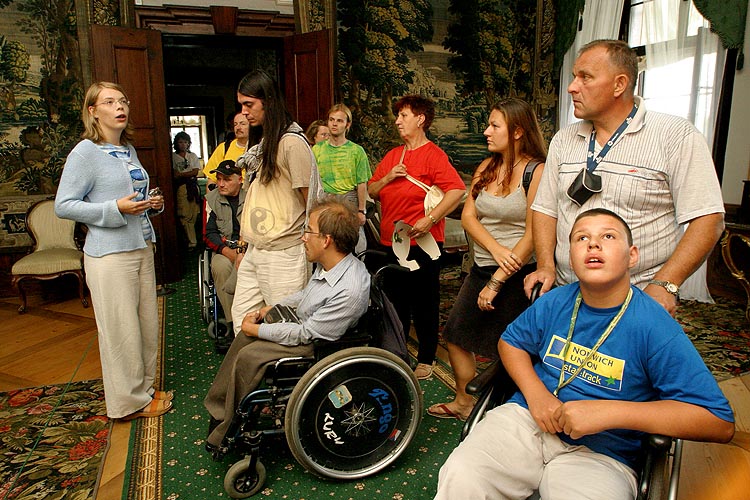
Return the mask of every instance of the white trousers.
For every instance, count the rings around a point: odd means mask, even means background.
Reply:
[[[107,413],[110,418],[120,418],[143,408],[150,402],[154,383],[159,336],[159,330],[153,246],[150,242],[145,249],[111,254],[101,257],[84,256],[84,263],[87,283],[91,294],[98,332],[98,338]]]
[[[249,246],[243,258],[237,271],[237,282],[232,309],[232,315],[235,337],[241,330],[242,321],[247,314],[264,306],[276,304],[283,298],[303,289],[310,277],[310,267],[307,261],[304,249],[304,244],[300,244],[287,249],[274,251],[257,249]]]
[[[593,451],[586,447],[569,445],[553,434],[542,432],[526,409],[516,404],[506,404],[489,411],[468,436],[451,454],[440,470],[436,499],[444,500],[465,499],[527,499],[536,489],[543,500],[587,499],[592,500],[633,500],[636,494],[636,476],[633,470],[615,459]]]

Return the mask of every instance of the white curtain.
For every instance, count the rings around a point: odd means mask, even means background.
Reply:
[[[660,111],[684,117],[693,123],[705,136],[709,145],[713,142],[715,120],[718,106],[726,52],[722,47],[718,37],[710,31],[708,22],[700,15],[691,2],[676,0],[651,0],[644,3],[640,34],[641,42],[646,48],[645,68],[646,72],[643,84],[643,95],[648,110]],[[681,298],[713,303],[706,283],[706,264],[704,263],[681,287]]]
[[[560,129],[578,120],[573,114],[574,110],[570,96],[567,92],[567,87],[571,81],[574,63],[579,49],[584,45],[592,41],[600,39],[618,39],[624,0],[586,0],[584,10],[580,24],[581,30],[577,32],[574,42],[564,57],[561,73],[559,96],[559,113],[558,111]]]
[[[690,121],[704,134],[708,143],[712,144],[726,54],[717,35],[710,32],[709,22],[703,18],[691,2],[680,0],[651,0],[644,3],[640,35],[642,44],[646,47],[645,73],[643,95],[648,109],[682,116]]]

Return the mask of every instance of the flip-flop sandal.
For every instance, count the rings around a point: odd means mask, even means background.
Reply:
[[[174,395],[173,391],[167,391],[155,390],[152,396],[153,399],[161,400],[166,401],[171,401],[174,399]]]
[[[130,414],[122,418],[121,420],[126,421],[132,420],[138,418],[149,418],[161,416],[172,409],[172,402],[158,399],[152,399],[148,405],[139,411]]]
[[[428,408],[427,413],[432,416],[438,418],[452,418],[457,419],[460,421],[466,421],[467,417],[465,417],[453,411],[445,404],[435,404]]]

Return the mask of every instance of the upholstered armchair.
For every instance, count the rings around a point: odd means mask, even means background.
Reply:
[[[74,236],[76,222],[58,218],[54,211],[54,200],[44,200],[31,206],[27,214],[26,227],[34,243],[31,253],[23,257],[12,266],[12,285],[17,287],[22,303],[18,310],[19,314],[25,312],[27,303],[25,292],[20,283],[25,279],[50,280],[68,274],[74,275],[78,278],[80,299],[84,307],[89,307],[84,291],[83,252],[77,247]]]

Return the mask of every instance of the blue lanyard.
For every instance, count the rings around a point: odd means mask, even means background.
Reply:
[[[631,122],[637,111],[637,106],[635,103],[630,113],[602,148],[596,158],[594,155],[596,139],[596,131],[593,127],[592,129],[589,141],[589,148],[587,158],[587,169],[589,172],[593,172],[620,136]]]

